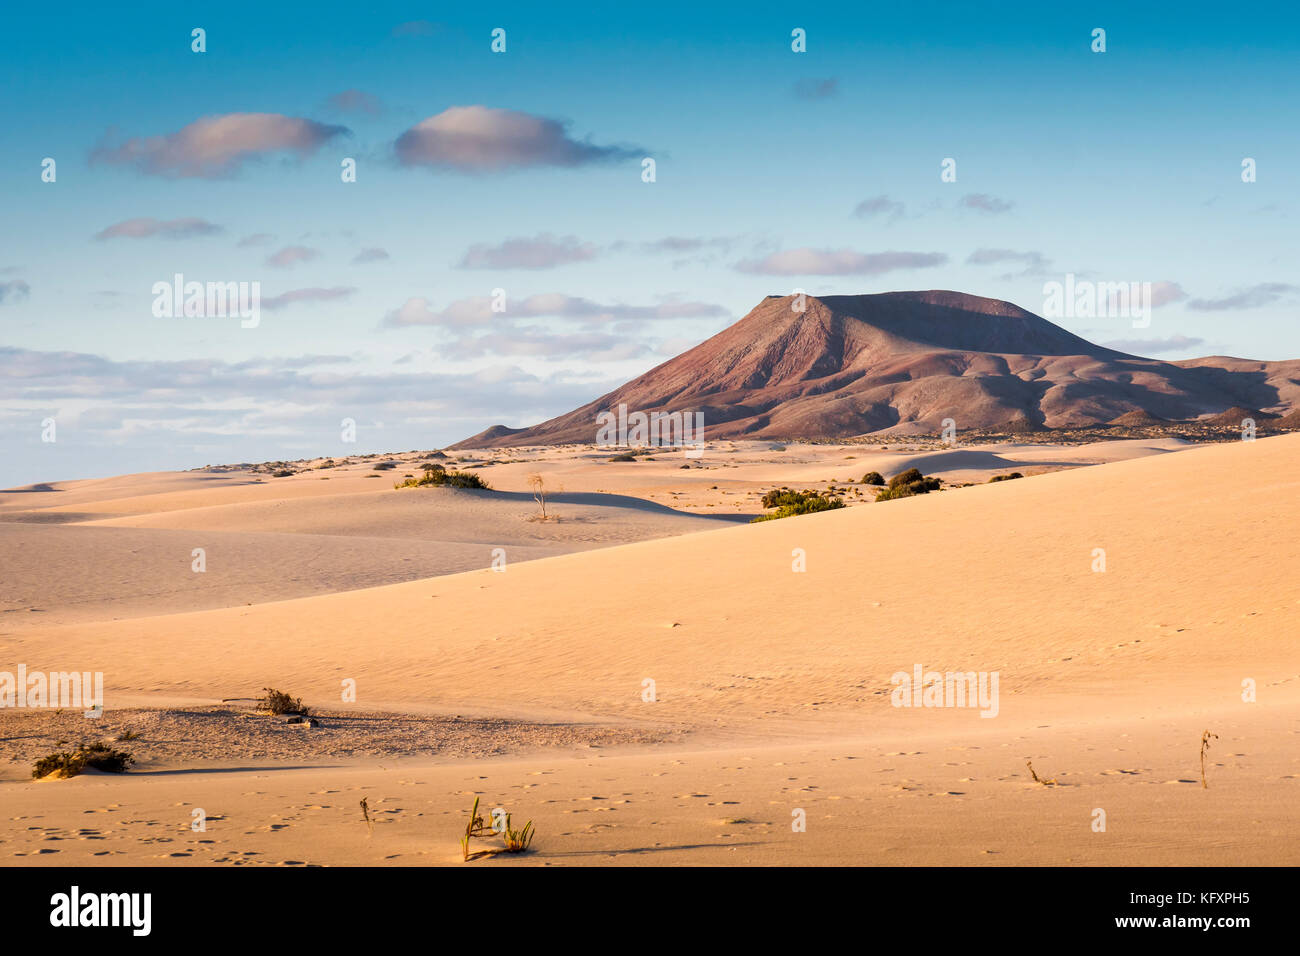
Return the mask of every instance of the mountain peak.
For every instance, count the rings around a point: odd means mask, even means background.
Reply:
[[[1239,405],[1264,408],[1300,401],[1300,361],[1250,364],[1250,369],[1207,364],[1207,359],[1171,364],[1130,355],[1096,345],[1012,303],[945,289],[852,295],[769,295],[737,323],[582,408],[530,428],[486,432],[460,443],[464,448],[594,441],[597,414],[622,404],[641,412],[703,411],[707,438],[836,439],[880,431],[937,432],[945,419],[954,419],[959,430],[1003,427],[1052,427],[1104,424],[1135,410],[1166,419],[1185,419]]]

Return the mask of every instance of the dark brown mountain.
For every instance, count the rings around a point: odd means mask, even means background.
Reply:
[[[1300,360],[1268,363],[1222,356],[1166,363],[1100,347],[1012,303],[949,291],[806,297],[806,311],[794,312],[795,297],[768,297],[741,320],[695,347],[572,412],[526,429],[493,427],[455,446],[463,448],[594,442],[597,415],[625,403],[631,412],[703,411],[707,438],[835,439],[877,432],[937,433],[947,417],[961,430],[1011,427],[1019,431],[1104,424],[1135,411],[1166,420],[1185,420],[1238,407],[1284,411],[1300,400]]]

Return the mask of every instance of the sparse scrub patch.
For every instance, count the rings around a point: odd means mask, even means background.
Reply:
[[[82,745],[74,752],[62,752],[50,754],[36,761],[32,774],[33,778],[37,779],[56,773],[65,778],[75,776],[88,769],[112,773],[124,773],[134,761],[133,755],[122,751],[115,750],[105,743],[98,742],[88,745]]]
[[[1008,480],[1018,479],[1024,477],[1020,472],[1013,472],[1008,474],[991,476],[988,480],[988,483],[993,483]]]
[[[885,485],[885,481],[882,475],[876,471],[872,471],[865,474],[862,479],[862,483],[868,485],[881,486]]]

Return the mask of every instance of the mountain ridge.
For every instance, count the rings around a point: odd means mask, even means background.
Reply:
[[[768,296],[738,321],[708,339],[575,410],[530,427],[510,429],[498,424],[451,447],[462,448],[594,442],[597,414],[623,405],[640,412],[703,411],[707,438],[837,439],[881,432],[913,434],[938,431],[949,417],[960,429],[1076,427],[1105,424],[1134,411],[1174,422],[1218,413],[1237,406],[1285,411],[1300,403],[1300,360],[1265,362],[1223,356],[1164,363],[1093,343],[1011,302],[947,290],[860,295]]]

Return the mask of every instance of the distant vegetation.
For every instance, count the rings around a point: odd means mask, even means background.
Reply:
[[[890,479],[887,487],[878,492],[875,501],[882,501],[922,494],[941,489],[941,479],[924,476],[917,468],[910,468]]]
[[[442,465],[432,464],[425,467],[424,475],[420,479],[408,478],[393,487],[398,488],[436,486],[490,490],[490,486],[476,473],[461,471],[447,471]]]
[[[878,486],[882,486],[886,483],[883,477],[878,471],[870,471],[862,479],[863,484]]]
[[[988,479],[988,483],[1000,482],[1006,480],[1018,479],[1024,477],[1020,472],[1013,472],[1005,475],[996,475],[992,476]]]
[[[811,491],[795,491],[785,487],[767,492],[762,499],[762,507],[777,509],[774,513],[753,518],[751,523],[831,510],[846,507],[840,498]]]

